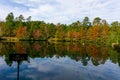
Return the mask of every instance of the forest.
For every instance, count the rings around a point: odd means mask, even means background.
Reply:
[[[72,42],[87,43],[91,43],[100,44],[109,45],[113,43],[117,43],[120,42],[120,23],[117,21],[115,21],[110,24],[108,24],[108,22],[104,19],[99,18],[101,17],[95,17],[92,22],[90,21],[88,17],[83,17],[85,18],[81,21],[77,21],[70,24],[63,24],[59,23],[57,24],[51,23],[47,23],[43,21],[34,21],[30,19],[33,17],[29,16],[29,17],[25,19],[23,15],[19,15],[18,17],[14,17],[14,15],[11,11],[6,17],[5,21],[0,21],[0,39],[2,40],[10,38],[15,38],[15,40],[22,41],[43,41],[60,42]]]

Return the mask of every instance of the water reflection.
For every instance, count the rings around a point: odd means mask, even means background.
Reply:
[[[88,63],[88,61],[92,61],[93,65],[96,66],[100,65],[101,64],[105,64],[106,60],[110,59],[112,63],[118,63],[119,67],[120,65],[120,54],[116,51],[114,50],[110,47],[103,46],[91,45],[93,44],[88,45],[84,45],[84,46],[80,44],[77,44],[73,43],[75,44],[66,43],[52,44],[44,42],[39,43],[37,42],[33,43],[23,42],[19,42],[15,43],[0,43],[0,56],[1,56],[5,55],[5,59],[6,63],[10,66],[12,65],[12,61],[9,60],[9,54],[18,53],[27,53],[29,57],[33,58],[40,57],[40,58],[49,57],[51,58],[55,55],[58,59],[59,57],[63,57],[67,56],[76,61],[81,61],[84,66],[86,66]]]
[[[2,75],[1,73],[2,76],[9,75],[8,73],[11,73],[12,76],[13,72],[16,72],[17,70],[16,76],[17,74],[17,80],[19,80],[19,77],[20,75],[20,80],[36,80],[39,78],[41,78],[41,80],[51,80],[49,79],[55,80],[59,78],[59,80],[68,80],[66,79],[73,80],[99,80],[119,80],[120,77],[118,72],[116,71],[120,71],[120,69],[116,68],[117,67],[119,66],[120,68],[120,54],[116,51],[111,48],[111,47],[92,45],[94,44],[83,45],[75,43],[59,43],[55,44],[43,42],[24,42],[10,43],[6,43],[2,42],[4,43],[0,43],[0,56],[5,58],[3,58],[8,66],[12,67],[10,68],[5,68],[5,70]],[[23,56],[21,57],[20,55],[25,55],[23,54],[27,54],[27,58],[26,60]],[[18,69],[14,71],[15,63],[16,61],[18,66],[15,69]],[[115,77],[110,78],[112,74]],[[10,80],[10,78],[6,78],[8,79],[3,79],[1,80],[5,80],[9,79]],[[108,65],[102,65],[106,63]],[[113,70],[110,68],[113,67]],[[19,55],[15,56],[19,53]],[[21,69],[20,71],[20,67],[21,65]],[[8,72],[11,70],[12,72]],[[19,75],[19,71],[21,74]],[[11,78],[11,79],[12,80],[14,78]],[[1,68],[0,71],[2,70]],[[87,79],[86,77],[87,74]],[[114,68],[115,66],[115,70]]]

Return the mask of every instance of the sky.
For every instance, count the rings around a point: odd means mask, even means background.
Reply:
[[[96,17],[100,17],[102,19],[106,19],[108,23],[110,23],[114,21],[120,21],[120,0],[0,0],[0,20],[5,20],[6,16],[11,12],[13,12],[14,16],[17,17],[21,14],[26,18],[29,16],[32,16],[32,20],[38,20],[47,22],[51,23],[55,23],[70,24],[73,22],[78,21],[76,20],[82,21],[86,16],[89,17],[90,21],[94,21],[92,20]]]

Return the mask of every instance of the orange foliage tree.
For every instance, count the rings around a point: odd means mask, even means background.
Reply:
[[[100,26],[98,25],[96,25],[88,29],[87,34],[87,38],[90,40],[97,41],[98,38],[100,38]]]
[[[74,30],[73,29],[70,33],[71,37],[72,38],[76,40],[80,38],[80,36],[79,32],[78,32]]]
[[[108,25],[104,25],[102,29],[101,36],[103,41],[107,40],[109,31],[109,26]]]
[[[93,29],[93,40],[95,40],[96,42],[97,38],[101,37],[100,36],[100,26],[96,25],[98,26],[94,26]]]
[[[82,27],[79,33],[79,35],[80,39],[84,39],[86,36],[85,31]]]
[[[26,37],[27,31],[27,27],[20,27],[17,29],[16,36],[18,38],[22,38]]]
[[[88,40],[92,40],[93,35],[93,31],[92,28],[89,28],[87,32],[87,38]]]

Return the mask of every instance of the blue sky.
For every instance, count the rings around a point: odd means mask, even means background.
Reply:
[[[5,20],[5,17],[9,14],[7,13],[13,12],[15,17],[19,16],[20,14],[24,15],[25,18],[29,17],[27,16],[32,16],[32,20],[44,20],[46,22],[59,23],[69,24],[78,20],[81,21],[82,21],[84,17],[88,16],[89,17],[91,21],[97,16],[103,19],[105,19],[110,23],[114,21],[120,21],[120,0],[1,0],[0,3],[0,20]]]

